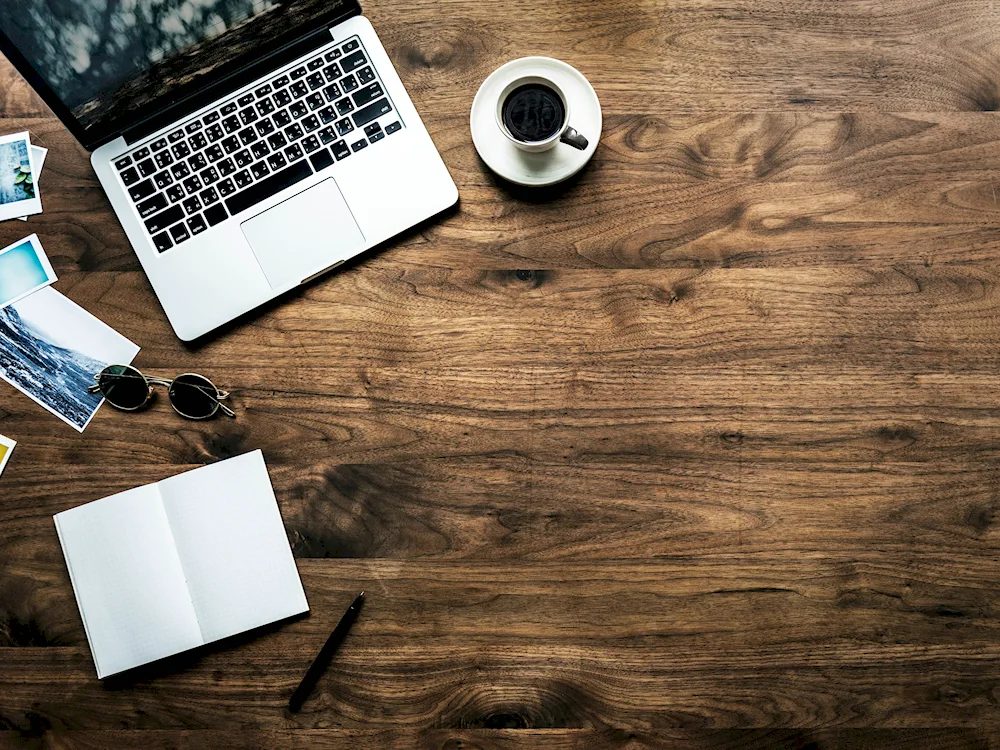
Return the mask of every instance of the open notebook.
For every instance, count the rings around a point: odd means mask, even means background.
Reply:
[[[74,508],[53,516],[99,676],[101,678],[309,610],[262,455],[256,451]]]

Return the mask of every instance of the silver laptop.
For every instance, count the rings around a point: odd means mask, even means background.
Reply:
[[[93,166],[178,337],[193,340],[457,203],[458,192],[375,32],[355,0],[134,0],[125,4],[99,0],[31,0],[0,4],[0,48],[91,153]]]

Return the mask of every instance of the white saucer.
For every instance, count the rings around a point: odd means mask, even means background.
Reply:
[[[473,141],[480,156],[493,171],[508,181],[525,186],[548,186],[567,179],[582,169],[594,154],[601,136],[603,123],[600,103],[591,84],[579,71],[562,61],[546,57],[525,57],[507,63],[496,70],[483,82],[472,104],[470,120]],[[590,145],[583,151],[562,142],[547,152],[529,153],[520,150],[502,133],[496,121],[495,110],[498,97],[507,84],[521,76],[533,74],[549,77],[562,89],[568,101],[570,113],[570,125],[587,138]]]

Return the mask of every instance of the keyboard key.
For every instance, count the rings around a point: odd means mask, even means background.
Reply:
[[[203,149],[209,143],[204,133],[197,133],[190,138],[190,144],[195,151]]]
[[[325,82],[322,74],[317,72],[309,76],[306,80],[306,82],[311,90],[315,90],[324,86]]]
[[[154,161],[159,169],[164,169],[175,161],[169,151],[161,151],[154,156]]]
[[[200,173],[200,177],[203,183],[207,186],[212,184],[220,179],[219,171],[214,167],[210,167]]]
[[[332,106],[327,106],[318,112],[319,118],[323,124],[328,124],[337,119],[337,115]]]
[[[188,163],[192,170],[198,171],[206,166],[208,162],[204,154],[198,153],[189,159]]]
[[[284,131],[288,138],[293,141],[301,138],[304,133],[301,127],[298,123],[294,123],[285,129]]]
[[[192,134],[201,129],[202,129],[203,125],[200,120],[196,120],[186,125],[185,130],[188,134]]]
[[[325,102],[324,98],[320,92],[315,92],[311,94],[304,100],[311,110],[316,110],[323,106]]]
[[[371,82],[375,80],[375,74],[370,66],[367,66],[355,72],[359,83],[363,85]]]
[[[225,203],[231,214],[236,214],[272,196],[314,174],[307,160],[300,160],[281,171],[256,183],[250,187],[228,199]]]
[[[249,166],[254,160],[254,158],[248,150],[242,150],[233,157],[238,168],[243,168]]]
[[[318,135],[321,140],[323,144],[329,144],[336,140],[336,135],[334,132],[332,127],[328,127],[319,131]]]
[[[289,162],[295,161],[304,155],[302,148],[299,144],[293,144],[284,150],[285,156]]]
[[[322,150],[310,156],[309,160],[317,173],[334,163],[334,158],[328,149],[324,148]]]
[[[256,102],[256,109],[261,116],[265,116],[271,113],[276,109],[275,105],[270,98]]]
[[[191,195],[201,190],[203,186],[199,177],[195,175],[186,179],[183,183],[186,191]]]
[[[270,149],[266,143],[262,141],[259,141],[252,146],[251,151],[255,159],[262,159],[270,153]]]
[[[261,180],[270,173],[268,166],[263,162],[258,162],[251,167],[251,171],[255,179]]]
[[[336,103],[336,107],[339,115],[343,116],[354,110],[354,107],[349,97],[345,97]]]
[[[290,75],[291,79],[294,80],[301,78],[307,74],[307,69],[303,66],[292,71]]]
[[[309,111],[306,105],[303,102],[299,101],[292,104],[288,110],[294,118],[298,119],[306,115]]]
[[[258,139],[258,136],[256,132],[251,126],[242,130],[238,134],[238,136],[243,145],[248,145]]]
[[[167,170],[158,173],[152,178],[157,188],[162,189],[172,184],[174,180]]]
[[[221,159],[225,156],[225,152],[223,151],[221,146],[217,144],[214,144],[204,151],[205,154],[211,162],[215,162]]]
[[[290,85],[289,90],[294,98],[298,99],[303,97],[309,93],[309,90],[305,82],[300,81]]]
[[[269,118],[259,121],[255,127],[260,136],[262,137],[274,132],[275,128],[274,125]]]
[[[343,45],[342,49],[345,54],[354,50],[359,47],[359,42],[356,40],[351,40]]]
[[[228,218],[228,214],[222,204],[218,204],[205,210],[204,217],[210,226],[215,226]]]
[[[354,152],[357,152],[367,147],[368,143],[366,140],[360,140],[354,143],[353,143],[351,147]]]
[[[252,179],[249,172],[247,170],[243,170],[235,175],[234,178],[235,184],[238,189],[242,189],[252,184]]]
[[[243,147],[239,140],[236,136],[230,136],[224,140],[221,144],[226,154],[231,154]]]
[[[156,171],[156,167],[152,159],[145,159],[136,165],[139,173],[143,177],[147,177],[151,175]]]
[[[183,162],[179,162],[170,168],[170,171],[175,180],[180,180],[190,176],[190,170],[187,164]]]
[[[169,134],[168,139],[169,143],[173,144],[179,141],[184,138],[184,133],[182,129],[179,129]]]
[[[341,88],[335,83],[327,87],[323,90],[325,98],[328,102],[332,102],[341,96]]]
[[[279,107],[284,107],[292,101],[292,97],[290,93],[287,89],[283,89],[277,92],[276,92],[273,98],[275,103]]]
[[[203,118],[203,122],[207,125],[215,122],[220,119],[220,115],[218,111],[207,114]]]
[[[362,50],[357,51],[347,55],[340,61],[340,65],[346,74],[365,64],[367,60]]]
[[[154,234],[166,229],[171,225],[184,219],[184,212],[180,205],[174,205],[146,220],[145,225],[149,234]]]
[[[178,224],[170,228],[170,234],[175,243],[180,243],[190,238],[190,232],[184,223]]]
[[[199,234],[208,228],[204,218],[199,214],[188,218],[187,224],[193,236]]]
[[[160,138],[152,143],[151,147],[154,152],[160,151],[167,147],[167,142],[165,138]]]
[[[277,127],[283,127],[289,124],[292,120],[291,116],[286,109],[277,113],[273,117],[273,121]]]
[[[134,168],[129,168],[120,174],[122,181],[127,187],[139,181],[140,177],[138,171]]]
[[[209,206],[215,203],[219,200],[219,196],[215,187],[210,187],[200,192],[200,196],[203,206]]]
[[[337,141],[331,148],[334,155],[338,161],[343,159],[351,155],[351,152],[344,141]]]
[[[378,122],[374,122],[364,127],[364,131],[367,136],[370,136],[377,132],[381,130],[381,126]]]
[[[337,131],[340,136],[343,136],[350,132],[355,128],[349,120],[345,118],[337,122],[336,125]]]
[[[150,196],[157,191],[150,179],[146,179],[130,187],[128,191],[133,202],[138,202]]]
[[[369,142],[374,143],[381,140],[385,137],[385,133],[380,131],[369,136]]]
[[[219,183],[217,187],[220,195],[223,197],[230,195],[236,191],[236,188],[232,180],[227,178]]]
[[[208,127],[206,132],[209,141],[213,143],[225,137],[225,132],[220,125],[217,123]]]
[[[171,150],[176,159],[183,159],[190,155],[191,149],[189,145],[185,142],[181,142],[174,145]]]
[[[385,134],[392,134],[396,132],[401,129],[401,125],[398,121],[394,121],[385,127]]]
[[[197,196],[192,196],[184,200],[182,204],[186,213],[189,215],[199,212],[202,208],[202,204]]]
[[[384,95],[384,93],[380,84],[376,82],[368,85],[356,92],[352,97],[355,105],[359,107],[363,106]]]
[[[254,99],[254,95],[252,93],[248,93],[238,98],[237,102],[240,107],[247,107],[253,103]]]
[[[219,162],[217,165],[219,172],[222,176],[227,176],[235,172],[237,168],[232,158],[226,158]]]
[[[166,194],[171,203],[175,203],[181,200],[185,197],[185,192],[182,185],[176,184],[167,189]]]
[[[358,110],[353,116],[353,120],[356,126],[360,127],[385,114],[393,109],[385,97]]]
[[[279,153],[275,153],[267,158],[268,167],[273,171],[277,171],[287,166],[287,161],[283,154]]]
[[[272,149],[280,149],[287,145],[288,142],[283,133],[279,132],[272,135],[267,139],[268,143]]]
[[[307,67],[309,71],[314,71],[322,67],[324,63],[322,58],[317,58],[308,62]]]
[[[243,125],[248,125],[257,120],[258,119],[258,115],[255,109],[251,108],[247,108],[240,111],[239,116]]]
[[[163,252],[173,247],[173,244],[169,237],[167,232],[163,232],[153,237],[154,245],[159,252]]]
[[[302,120],[302,125],[306,132],[312,132],[316,130],[320,127],[320,123],[315,115],[311,115]]]
[[[239,119],[236,115],[232,115],[223,119],[222,124],[223,128],[227,134],[237,131],[241,126]]]
[[[256,89],[254,93],[258,98],[262,98],[271,93],[272,91],[272,87],[270,84],[266,84]]]
[[[150,155],[150,150],[147,146],[134,151],[132,155],[136,162],[148,158]]]
[[[334,49],[327,53],[324,57],[325,60],[329,62],[341,57],[342,53],[339,49]]]
[[[234,102],[230,102],[223,106],[220,111],[222,116],[226,116],[236,112],[239,106]]]
[[[323,74],[328,82],[335,82],[342,74],[340,67],[335,63],[330,65],[324,69]]]
[[[132,158],[129,156],[125,156],[115,162],[114,165],[119,171],[123,170],[127,167],[132,164]]]
[[[306,153],[310,153],[320,148],[320,143],[315,135],[311,135],[302,141],[302,146],[305,150]]]
[[[359,85],[354,75],[346,75],[340,82],[341,86],[345,92],[350,92],[359,87]]]

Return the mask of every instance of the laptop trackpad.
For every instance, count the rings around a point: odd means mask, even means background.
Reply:
[[[271,287],[278,288],[303,281],[307,277],[354,255],[364,248],[365,240],[334,178],[328,179],[243,223],[241,227]]]

